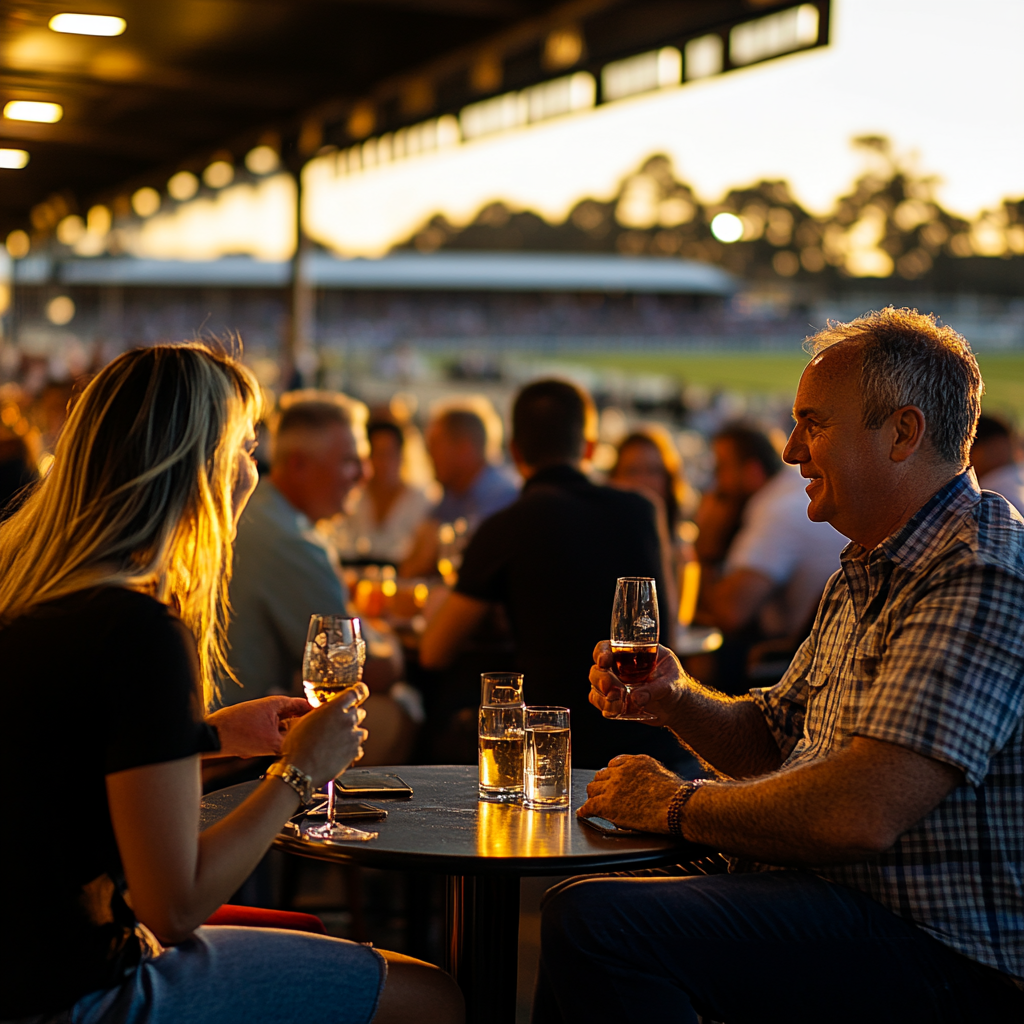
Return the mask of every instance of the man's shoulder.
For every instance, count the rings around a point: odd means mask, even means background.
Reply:
[[[969,550],[971,556],[979,565],[990,568],[1001,568],[1024,578],[1024,519],[1009,501],[1002,496],[993,492],[983,492],[972,516],[963,516],[956,538],[964,541],[963,549]]]

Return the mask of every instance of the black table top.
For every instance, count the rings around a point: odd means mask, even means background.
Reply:
[[[577,819],[574,812],[586,799],[585,787],[593,777],[593,771],[573,770],[571,808],[567,811],[533,811],[516,804],[487,803],[477,800],[477,766],[406,766],[372,769],[397,773],[415,790],[411,798],[372,798],[368,801],[389,811],[386,821],[352,821],[355,827],[379,832],[379,838],[366,842],[320,844],[280,834],[274,845],[302,856],[329,861],[352,861],[368,866],[456,874],[512,873],[518,875],[552,875],[654,866],[691,858],[695,849],[659,835],[601,835]],[[206,828],[238,805],[260,783],[251,781],[212,793],[203,798],[201,827]]]

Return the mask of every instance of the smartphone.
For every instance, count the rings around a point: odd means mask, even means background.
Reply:
[[[387,818],[388,814],[387,810],[362,801],[338,802],[335,807],[335,821],[362,820],[383,820]],[[309,819],[326,818],[327,806],[325,802],[315,806],[308,811],[298,817]]]
[[[412,788],[396,774],[366,770],[350,770],[334,782],[337,795],[368,797],[410,797],[414,794]]]
[[[620,828],[613,823],[604,819],[596,817],[579,818],[586,826],[603,835],[636,836],[646,834],[630,829],[626,829]]]

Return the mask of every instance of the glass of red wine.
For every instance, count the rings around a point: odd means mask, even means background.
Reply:
[[[648,679],[657,661],[659,634],[659,614],[655,579],[647,577],[626,577],[618,579],[612,610],[610,643],[615,674],[623,685],[622,712],[615,717],[622,720],[655,721],[656,717],[641,708],[636,707],[631,696],[632,689]]]

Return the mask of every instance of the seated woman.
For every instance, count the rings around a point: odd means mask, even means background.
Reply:
[[[205,345],[156,346],[123,354],[97,375],[76,404],[59,440],[52,470],[0,530],[0,659],[8,717],[7,748],[22,780],[4,786],[4,819],[19,838],[9,843],[4,898],[8,943],[0,1018],[100,1024],[186,1021],[249,1024],[305,1018],[333,1022],[462,1021],[462,998],[452,980],[431,965],[355,943],[288,930],[201,926],[249,875],[311,786],[320,786],[360,755],[363,687],[314,711],[290,698],[267,698],[203,717],[215,677],[226,669],[223,645],[233,529],[257,479],[251,453],[260,389],[241,364]],[[280,761],[242,806],[200,835],[200,758],[217,750],[222,754],[281,753]]]

